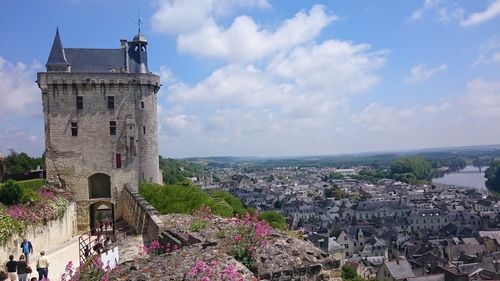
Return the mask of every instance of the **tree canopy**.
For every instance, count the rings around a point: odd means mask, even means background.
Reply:
[[[396,160],[390,165],[391,176],[396,179],[408,183],[413,184],[424,181],[431,181],[433,172],[432,167],[427,161],[420,157],[411,156],[413,157],[403,157]]]
[[[8,156],[4,158],[4,162],[6,167],[6,172],[12,174],[28,172],[35,169],[39,166],[43,166],[43,158],[30,157],[30,156],[23,152],[22,153],[18,153],[11,149]]]
[[[182,183],[187,181],[187,177],[199,177],[203,171],[203,167],[201,165],[182,160],[178,160],[169,158],[164,158],[160,156],[159,161],[160,169],[163,173],[163,180],[165,184],[175,184]]]
[[[493,191],[500,192],[500,161],[498,160],[492,163],[489,168],[485,170],[486,186],[487,188]]]

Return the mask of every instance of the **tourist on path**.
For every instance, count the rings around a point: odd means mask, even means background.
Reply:
[[[29,257],[33,252],[33,248],[31,242],[26,239],[25,238],[21,244],[22,251],[26,259],[26,262],[29,263]]]
[[[22,255],[19,257],[19,261],[17,263],[17,273],[19,280],[20,281],[27,281],[27,276],[28,274],[27,269],[28,265],[25,259],[25,257],[26,256]]]
[[[9,260],[6,264],[6,266],[8,274],[8,279],[12,281],[16,281],[17,279],[17,263],[18,262],[14,261],[14,256],[12,255],[9,256]]]
[[[45,253],[46,252],[42,251],[40,252],[40,256],[37,261],[36,265],[39,276],[39,278],[37,279],[42,280],[44,276],[46,280],[47,278],[48,280],[48,273],[49,261],[47,257],[46,258]]]

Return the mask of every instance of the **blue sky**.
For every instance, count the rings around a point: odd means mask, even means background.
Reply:
[[[9,148],[39,156],[43,152],[44,142],[40,92],[34,83],[37,71],[43,71],[57,26],[65,47],[118,48],[121,37],[131,39],[137,31],[137,14],[139,10],[143,23],[142,30],[149,40],[149,69],[160,75],[164,86],[159,94],[159,142],[161,155],[173,157],[227,155],[244,156],[272,156],[329,154],[498,143],[500,118],[500,0],[449,1],[445,0],[377,1],[368,0],[346,1],[199,0],[125,1],[121,0],[23,1],[6,0],[0,2],[0,10],[5,11],[0,23],[4,28],[0,45],[0,152],[5,154]]]

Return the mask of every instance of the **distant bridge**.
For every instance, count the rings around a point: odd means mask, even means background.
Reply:
[[[481,171],[477,170],[477,171],[475,170],[473,171],[459,171],[454,173],[461,174],[477,174],[482,173]]]

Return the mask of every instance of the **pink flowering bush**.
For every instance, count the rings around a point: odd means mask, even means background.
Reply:
[[[194,266],[190,270],[188,274],[188,280],[199,281],[244,281],[243,277],[237,270],[236,266],[233,264],[228,264],[221,268],[219,266],[218,262],[214,259],[208,262],[208,263],[202,260],[198,260]]]
[[[52,188],[43,188],[38,191],[40,198],[41,198],[39,203],[32,205],[33,204],[15,205],[5,209],[5,214],[16,220],[21,221],[29,225],[34,225],[48,222],[49,221],[62,218],[68,205],[70,197],[69,193],[64,191]]]
[[[193,212],[193,216],[202,219],[206,221],[209,221],[212,217],[212,211],[210,207],[206,205],[203,205],[197,209]]]
[[[233,254],[235,258],[249,268],[253,267],[256,259],[257,251],[265,247],[267,244],[270,233],[270,225],[265,221],[259,221],[257,211],[251,218],[248,211],[242,219],[235,220],[235,225],[234,240],[235,246],[233,250]]]
[[[12,222],[10,224],[17,232],[24,231],[28,225],[36,225],[45,224],[50,221],[62,218],[67,208],[72,195],[66,191],[48,187],[45,187],[37,191],[40,199],[35,203],[31,201],[25,204],[14,205],[6,207],[1,211],[0,225],[1,221]],[[0,233],[0,244],[5,243],[10,238],[13,233]]]
[[[96,259],[90,260],[75,269],[71,261],[67,264],[65,268],[65,272],[61,275],[60,280],[63,281],[78,281],[82,280],[95,281],[107,281],[114,280],[114,277],[112,276],[112,272],[108,266],[104,267],[102,262],[100,258]]]
[[[148,245],[146,245],[139,247],[139,257],[143,258],[147,258],[150,256],[155,256],[159,255],[164,252],[169,252],[173,250],[176,250],[178,248],[174,247],[172,248],[168,242],[164,250],[158,240],[154,240]]]

